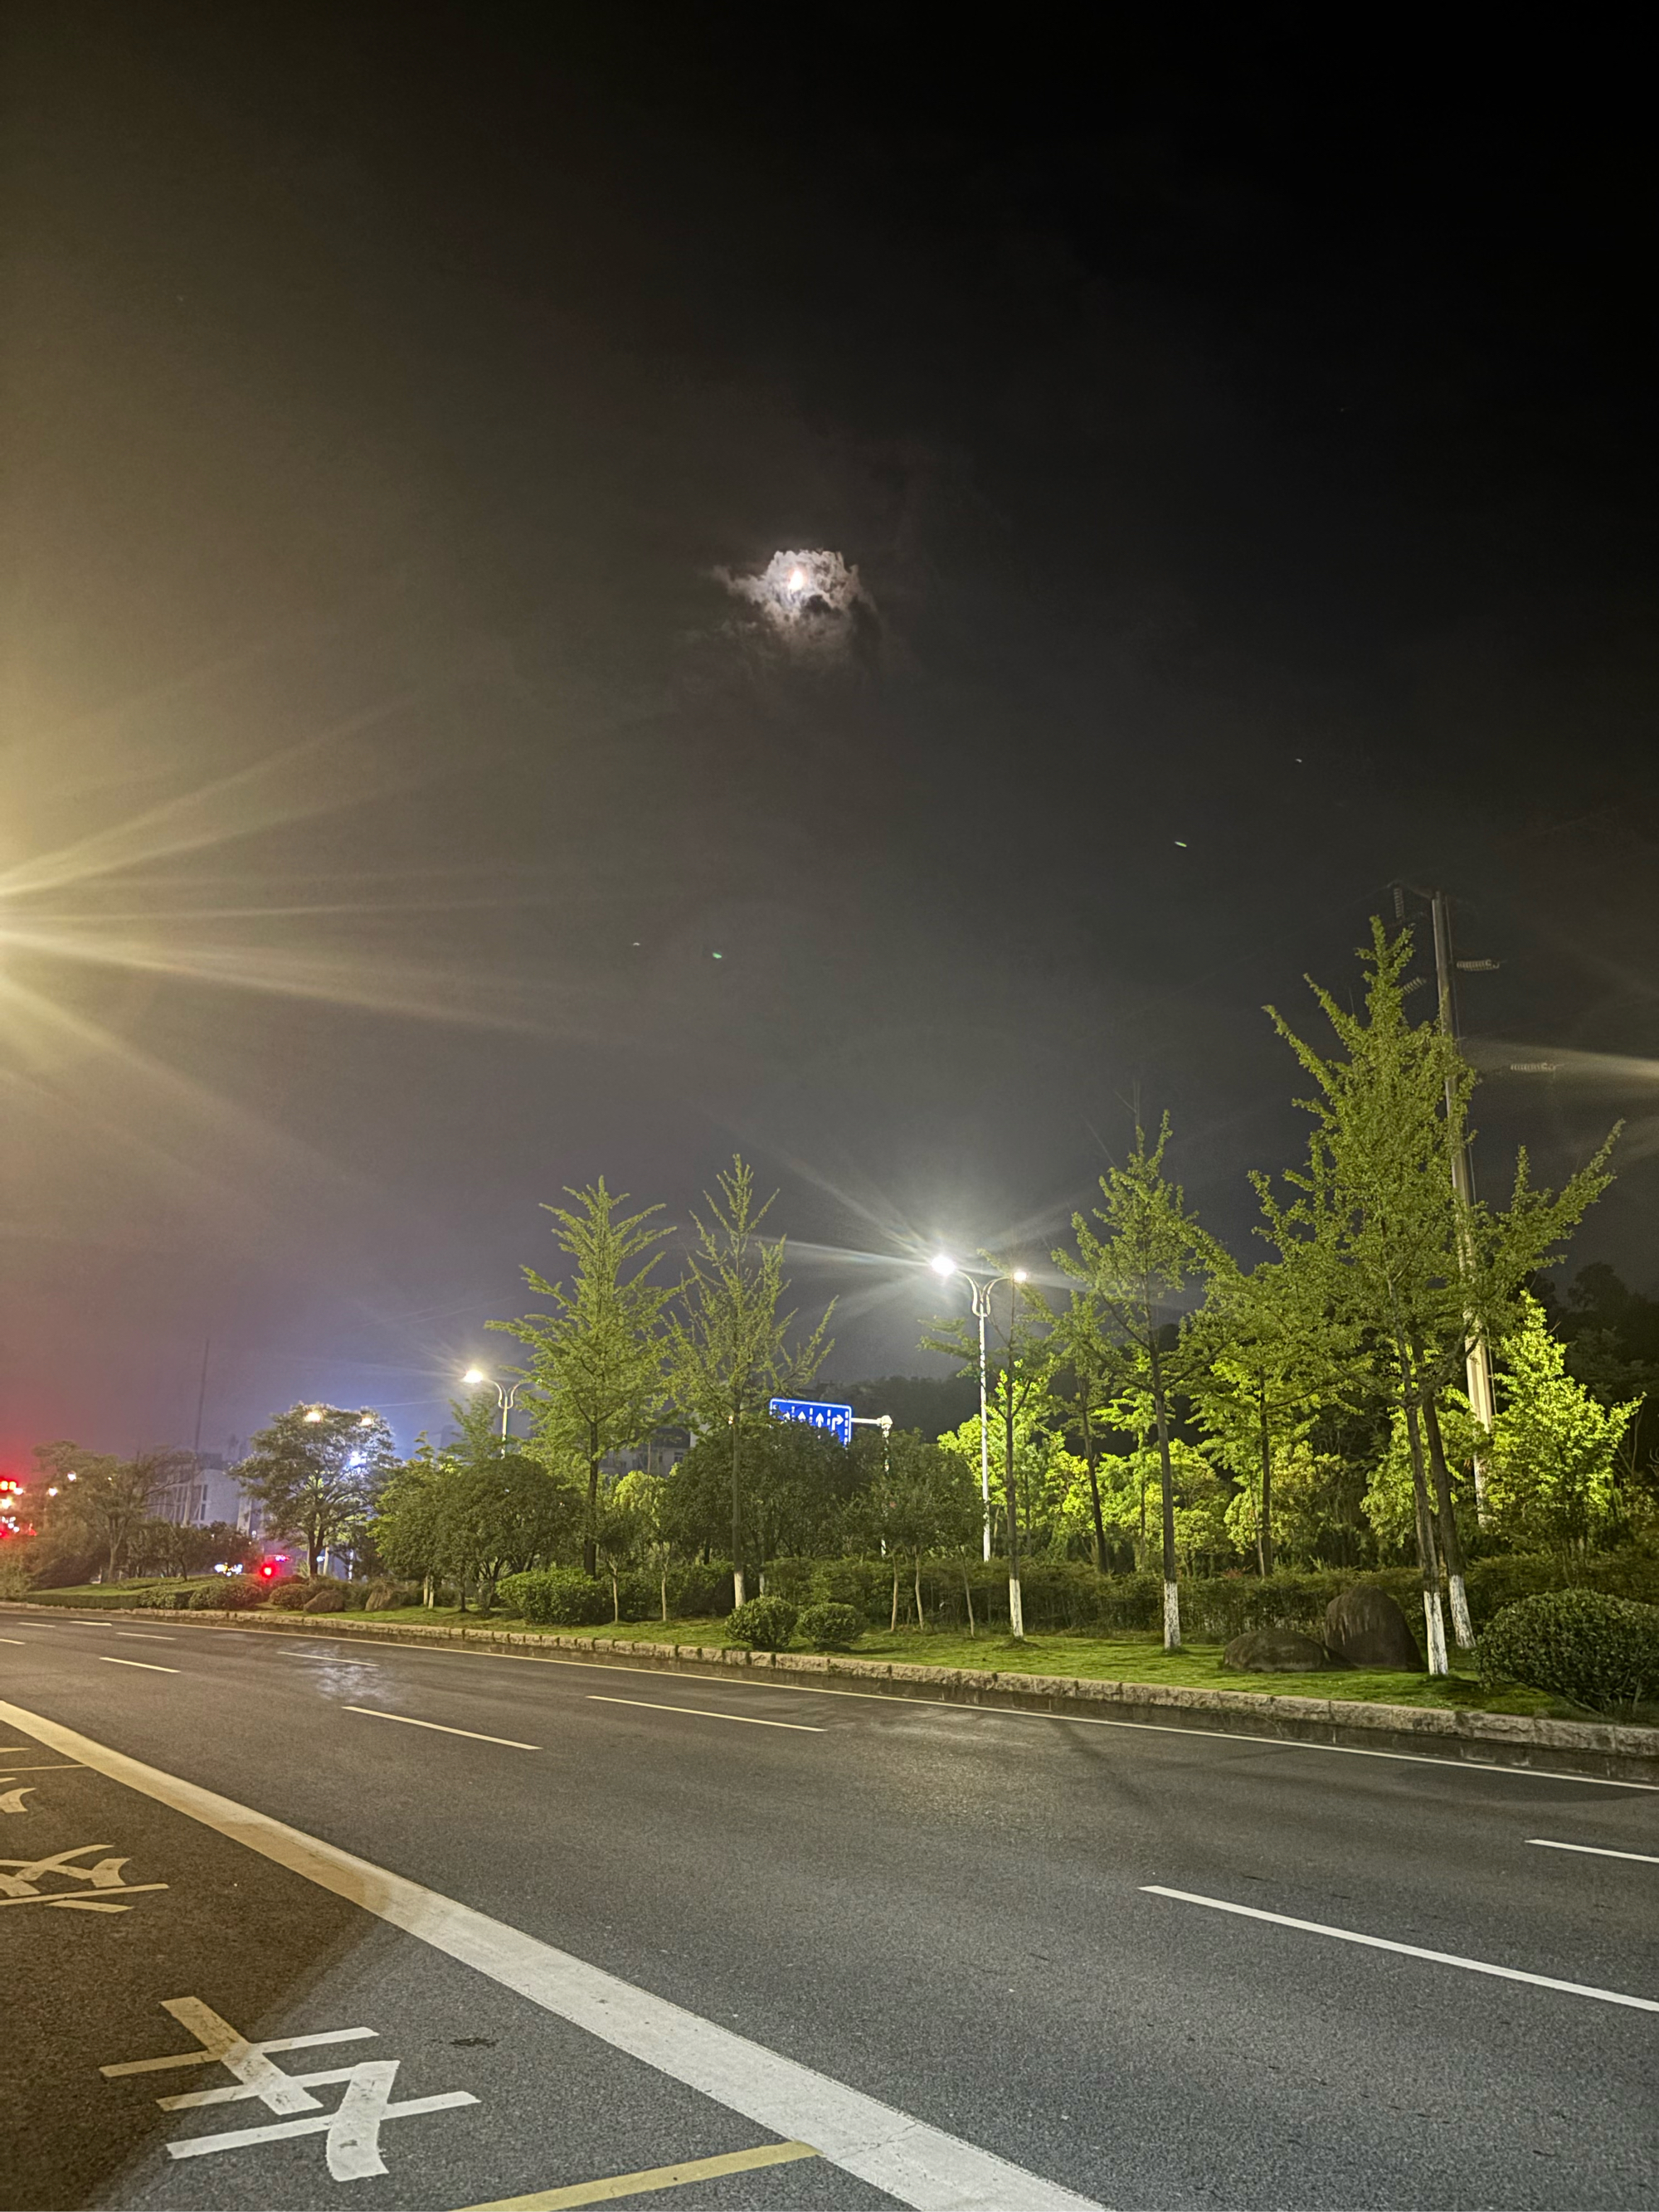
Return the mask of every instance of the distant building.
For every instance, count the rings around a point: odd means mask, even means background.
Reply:
[[[245,1528],[246,1500],[233,1466],[228,1468],[226,1453],[200,1452],[192,1455],[193,1467],[177,1481],[156,1494],[152,1507],[155,1517],[182,1526],[204,1526],[213,1522],[228,1522]],[[236,1442],[231,1438],[233,1454]]]
[[[672,1426],[658,1429],[644,1444],[607,1455],[600,1463],[604,1472],[613,1478],[639,1471],[665,1477],[690,1449],[690,1436],[686,1429]]]

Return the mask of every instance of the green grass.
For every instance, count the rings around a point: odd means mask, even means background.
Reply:
[[[1583,1719],[1589,1717],[1544,1692],[1515,1686],[1484,1690],[1467,1657],[1455,1654],[1453,1674],[1437,1682],[1422,1674],[1359,1670],[1265,1676],[1223,1671],[1219,1644],[1189,1644],[1176,1654],[1165,1654],[1157,1633],[1099,1638],[1060,1633],[1030,1635],[1020,1643],[1001,1634],[967,1635],[903,1629],[892,1632],[872,1629],[860,1638],[849,1656],[944,1667],[1243,1690],[1266,1696],[1310,1697]],[[546,1628],[501,1615],[462,1614],[452,1608],[410,1607],[368,1615],[374,1622],[485,1626],[508,1626],[520,1632],[725,1648],[731,1643],[722,1619],[629,1622],[576,1629]]]

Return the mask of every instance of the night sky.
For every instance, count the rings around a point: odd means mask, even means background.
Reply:
[[[1624,1114],[1623,1175],[1574,1248],[1659,1291],[1653,193],[1637,67],[1602,23],[1531,51],[1456,52],[1401,17],[1317,45],[1304,17],[1206,45],[1206,18],[830,10],[65,5],[13,10],[3,61],[4,793],[0,806],[1,1450],[64,1434],[103,1449],[191,1440],[208,1337],[207,1449],[300,1397],[379,1404],[407,1443],[521,1301],[517,1266],[554,1259],[541,1202],[598,1176],[678,1218],[738,1146],[805,1245],[793,1273],[803,1304],[843,1295],[834,1376],[913,1370],[934,1242],[1041,1255],[1143,1115],[1174,1114],[1176,1170],[1209,1224],[1248,1250],[1248,1167],[1287,1164],[1302,1146],[1293,1066],[1261,1009],[1308,1010],[1304,970],[1338,985],[1395,877],[1455,893],[1461,955],[1503,963],[1462,979],[1488,1193],[1522,1140],[1555,1177]],[[859,572],[852,609],[780,623],[734,586],[793,550],[835,554]]]

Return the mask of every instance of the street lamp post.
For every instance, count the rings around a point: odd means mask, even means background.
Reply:
[[[504,1447],[509,1440],[509,1416],[514,1407],[518,1391],[522,1386],[523,1377],[507,1389],[477,1368],[472,1366],[462,1376],[463,1382],[471,1388],[479,1388],[487,1384],[496,1391],[501,1415],[501,1437]]]
[[[998,1281],[1007,1281],[1011,1290],[1010,1355],[1012,1358],[1018,1285],[1027,1279],[1024,1269],[978,1278],[945,1254],[937,1255],[929,1265],[943,1280],[959,1273],[969,1285],[974,1315],[977,1322],[983,1534],[983,1558],[988,1564],[992,1555],[992,1524],[989,1484],[987,1330],[992,1292]],[[1009,1376],[1009,1412],[1005,1486],[1008,1504],[1010,1537],[1010,1613],[1012,1634],[1023,1640],[1023,1610],[1018,1569],[1013,1459],[1012,1381]]]

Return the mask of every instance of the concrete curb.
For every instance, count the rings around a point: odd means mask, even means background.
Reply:
[[[592,1661],[663,1673],[747,1673],[764,1679],[886,1696],[1284,1741],[1321,1743],[1659,1786],[1659,1729],[1290,1696],[1258,1692],[951,1668],[832,1655],[753,1653],[740,1650],[448,1626],[375,1622],[363,1616],[257,1611],[183,1611],[156,1607],[68,1607],[14,1601],[5,1607],[93,1620],[116,1613],[167,1611],[176,1623],[411,1644],[438,1643],[530,1656],[582,1656]]]

